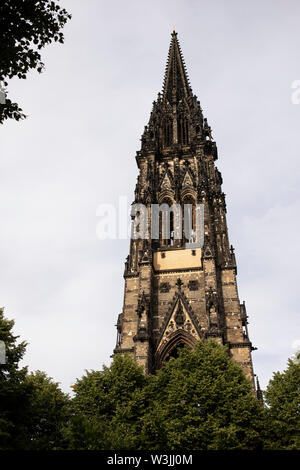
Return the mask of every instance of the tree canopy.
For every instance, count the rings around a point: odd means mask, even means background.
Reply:
[[[78,416],[81,416],[86,430],[88,448],[107,449],[176,450],[243,449],[256,449],[262,447],[262,409],[254,396],[251,386],[239,366],[229,358],[227,350],[213,341],[200,341],[193,350],[184,348],[177,359],[172,358],[165,366],[154,375],[144,376],[142,370],[128,357],[116,356],[110,368],[105,367],[101,372],[89,372],[74,386],[75,394],[73,404],[77,420],[72,424],[78,436]],[[73,439],[73,446],[86,444],[77,443]],[[94,440],[91,434],[92,428],[94,432]],[[69,428],[69,438],[72,433]]]
[[[19,337],[13,334],[14,321],[5,318],[3,309],[0,309],[0,340],[5,343],[6,355],[6,362],[0,365],[0,450],[48,450],[57,448],[62,445],[62,426],[67,418],[69,398],[59,389],[59,384],[54,382],[43,372],[28,373],[27,367],[21,367],[19,363],[24,357],[27,343],[24,341],[17,343]]]
[[[153,378],[149,386],[151,400],[149,408],[144,418],[143,437],[148,447],[160,449],[167,448],[171,450],[206,450],[257,449],[262,447],[262,410],[255,397],[250,383],[245,377],[241,368],[229,358],[227,349],[214,341],[200,341],[193,350],[184,348],[177,359],[171,359]]]
[[[281,372],[274,373],[264,394],[267,407],[266,410],[268,423],[267,428],[266,448],[280,450],[300,450],[300,350],[295,355],[295,357],[288,360],[287,369],[281,373]]]
[[[104,366],[101,371],[87,371],[85,375],[74,384],[75,395],[72,401],[72,415],[68,425],[65,429],[69,447],[73,449],[94,449],[98,450],[120,448],[126,448],[135,449],[139,441],[139,415],[144,413],[145,409],[139,409],[139,405],[144,405],[143,395],[145,386],[149,380],[149,376],[145,376],[142,369],[129,356],[116,355],[110,367]]]
[[[62,29],[71,15],[55,1],[47,0],[2,0],[0,4],[0,80],[6,88],[8,84],[7,80],[16,77],[24,80],[30,70],[35,69],[40,73],[44,67],[40,51],[44,47],[52,42],[64,43],[64,37]],[[9,117],[18,120],[26,117],[19,105],[6,97],[5,103],[0,104],[0,124]]]
[[[0,365],[0,449],[8,449],[17,447],[23,445],[24,415],[24,408],[29,395],[29,390],[24,381],[27,373],[27,367],[20,367],[19,363],[25,353],[27,343],[23,341],[18,344],[17,341],[19,337],[13,333],[14,321],[5,318],[3,309],[0,309],[0,340],[5,343],[6,362]]]
[[[245,376],[241,368],[229,356],[227,348],[212,340],[199,341],[193,350],[181,348],[177,358],[171,358],[154,374],[145,375],[141,367],[129,356],[116,354],[110,366],[103,366],[101,370],[87,371],[73,386],[74,394],[72,398],[61,391],[59,384],[40,371],[28,373],[27,367],[20,367],[26,348],[26,341],[18,342],[18,337],[13,333],[14,321],[6,318],[0,308],[0,340],[6,344],[6,362],[0,365],[0,450],[53,450],[60,449],[83,450],[166,450],[173,451],[214,450],[240,450],[277,449],[292,450],[300,448],[299,434],[300,354],[289,360],[287,369],[281,373],[276,371],[265,392],[265,407],[256,399],[252,385]]]

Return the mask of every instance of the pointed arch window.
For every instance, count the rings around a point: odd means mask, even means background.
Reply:
[[[183,342],[178,344],[177,344],[170,352],[165,359],[165,362],[169,361],[170,358],[175,358],[176,360],[179,356],[179,353],[181,349],[182,349],[187,346]]]
[[[172,121],[170,118],[166,118],[163,122],[163,143],[164,147],[168,147],[172,144],[173,138],[173,126]]]
[[[177,122],[178,136],[178,143],[184,145],[188,145],[189,141],[189,127],[188,120],[185,116],[181,115],[180,115]]]
[[[155,360],[157,369],[161,368],[164,363],[171,357],[178,357],[179,350],[184,347],[191,349],[193,349],[196,343],[196,339],[188,332],[182,329],[178,329],[174,333],[170,335],[169,340],[156,352],[156,356]]]
[[[183,219],[184,240],[188,243],[194,243],[196,240],[196,218],[195,201],[192,196],[186,196],[183,201],[183,205],[182,209]]]
[[[163,209],[159,215],[159,230],[160,244],[164,246],[174,246],[174,213],[170,209],[173,203],[170,198],[165,198],[161,204]]]

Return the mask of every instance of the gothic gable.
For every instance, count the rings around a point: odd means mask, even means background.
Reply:
[[[184,175],[182,183],[182,187],[192,187],[194,186],[192,177],[188,169],[187,169]]]
[[[162,191],[168,189],[172,189],[173,185],[173,177],[169,169],[167,168],[166,168],[162,175],[159,186],[159,190]]]
[[[175,295],[164,323],[160,331],[160,334],[157,343],[157,357],[159,357],[169,341],[176,336],[182,343],[188,344],[198,341],[202,335],[200,327],[194,314],[183,292],[180,289]]]

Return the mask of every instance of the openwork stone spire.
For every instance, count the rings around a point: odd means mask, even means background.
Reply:
[[[177,38],[177,33],[173,30],[169,51],[168,58],[165,75],[163,87],[163,98],[167,100],[171,104],[177,103],[184,98],[187,98],[192,95],[192,91],[190,87],[186,69],[179,42]]]
[[[171,39],[163,85],[163,92],[158,94],[157,100],[153,102],[153,107],[148,124],[145,128],[142,137],[142,151],[151,151],[155,150],[167,154],[174,153],[174,151],[184,151],[187,147],[200,145],[208,140],[212,141],[211,129],[203,115],[201,107],[196,95],[194,95],[190,86],[188,77],[183,57],[177,36],[177,32],[173,31]],[[214,154],[215,160],[217,157],[215,143],[212,142],[211,148]]]

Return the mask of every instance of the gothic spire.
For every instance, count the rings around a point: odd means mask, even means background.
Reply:
[[[177,38],[177,33],[174,29],[171,36],[171,41],[169,49],[168,57],[165,74],[163,86],[163,98],[167,99],[171,105],[179,102],[182,98],[187,97],[192,95],[192,91],[189,82],[185,65],[180,46],[179,42]]]
[[[192,145],[202,144],[206,140],[212,141],[211,130],[206,121],[203,121],[203,116],[201,107],[196,95],[193,94],[189,81],[183,57],[177,36],[177,32],[172,32],[163,86],[162,94],[158,92],[158,100],[154,101],[149,121],[143,132],[142,139],[141,151],[159,151],[170,152],[174,155],[174,146],[178,149]],[[216,147],[214,143],[206,144],[216,159]]]

